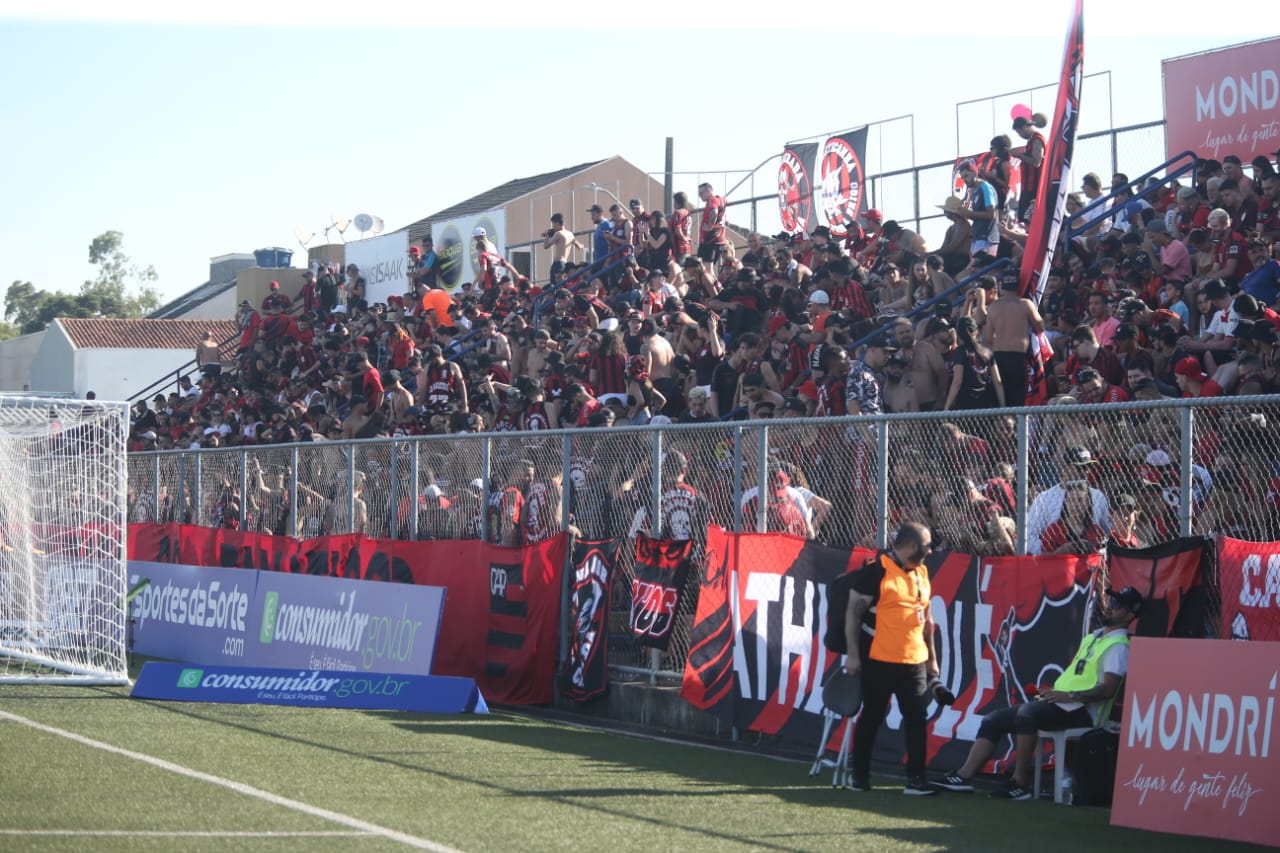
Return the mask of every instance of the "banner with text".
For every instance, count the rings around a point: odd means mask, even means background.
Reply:
[[[481,275],[474,236],[477,229],[484,229],[486,237],[494,246],[498,254],[505,256],[505,209],[499,208],[433,224],[431,234],[439,262],[438,282],[440,287],[451,294],[455,293],[464,282],[476,282]]]
[[[1226,155],[1237,155],[1245,165],[1258,155],[1271,159],[1280,144],[1280,36],[1267,39],[1162,61],[1166,148],[1166,155],[1169,159],[1188,149],[1201,158],[1221,161]]]
[[[783,229],[789,233],[797,233],[807,231],[813,219],[814,187],[814,173],[818,148],[817,143],[801,143],[786,146],[782,155],[778,176],[778,194],[780,214]]]
[[[573,574],[570,587],[569,620],[574,629],[569,639],[569,652],[562,693],[574,701],[584,702],[606,692],[608,681],[608,622],[611,609],[612,576],[616,562],[617,540],[596,542],[574,541]]]
[[[1275,644],[1210,640],[1158,639],[1139,637],[1132,640],[1111,821],[1115,825],[1277,846],[1280,841],[1276,832],[1280,798],[1280,727],[1274,724],[1280,661]]]
[[[632,632],[639,644],[665,651],[669,646],[671,631],[691,569],[690,560],[695,544],[694,540],[657,540],[640,534],[636,536],[634,574],[631,593],[630,623]]]
[[[779,534],[731,534],[713,527],[708,535],[708,570],[700,595],[681,694],[688,702],[742,728],[816,742],[822,731],[821,683],[839,660],[820,641],[827,619],[826,585],[841,573],[861,566],[873,553],[865,550],[846,551]],[[1026,685],[1050,684],[1076,651],[1084,626],[1088,584],[1097,559],[1073,556],[986,558],[940,553],[928,561],[942,682],[958,697],[953,706],[930,705],[929,756],[936,765],[954,767],[962,762],[984,714],[1026,701]],[[899,760],[903,750],[901,738],[883,736],[877,740],[877,756],[884,760]],[[887,730],[900,730],[901,718],[895,705],[886,722]]]
[[[366,283],[366,299],[369,304],[387,303],[390,296],[402,297],[410,290],[408,247],[408,231],[400,231],[347,243],[344,248],[345,266],[355,264]]]
[[[552,701],[558,644],[559,608],[567,535],[562,534],[535,545],[512,549],[475,541],[450,540],[419,542],[374,539],[356,534],[324,537],[303,541],[269,535],[174,524],[130,524],[128,544],[130,559],[222,567],[257,568],[269,571],[363,580],[378,580],[444,588],[448,592],[436,643],[434,669],[438,674],[474,677],[491,701],[515,704],[540,704]]]
[[[825,222],[835,237],[843,239],[850,224],[856,222],[865,205],[866,183],[864,166],[868,128],[864,127],[828,138],[822,146],[816,179],[818,191],[818,205],[822,212]]]
[[[1280,641],[1280,543],[1257,543],[1221,537],[1217,541],[1218,555],[1217,575],[1220,586],[1222,611],[1218,636],[1224,639],[1243,640]]]

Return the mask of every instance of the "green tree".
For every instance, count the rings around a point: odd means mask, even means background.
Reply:
[[[30,282],[13,281],[6,292],[4,318],[15,326],[22,335],[42,330],[57,317],[86,318],[134,318],[144,316],[159,307],[161,302],[158,292],[150,284],[159,278],[153,266],[139,267],[123,252],[123,233],[111,230],[94,238],[89,247],[89,261],[99,268],[95,279],[84,282],[78,294],[38,289]]]

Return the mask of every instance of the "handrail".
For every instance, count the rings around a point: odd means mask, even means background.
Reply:
[[[1141,189],[1147,180],[1156,176],[1157,172],[1168,170],[1166,176],[1159,182],[1163,184],[1176,179],[1182,175],[1197,169],[1198,158],[1194,152],[1186,150],[1136,178],[1100,197],[1078,211],[1066,217],[1067,239],[1069,240],[1081,235],[1093,227],[1096,217],[1089,217],[1087,221],[1077,227],[1073,227],[1073,223],[1086,217],[1090,212],[1103,207],[1120,191]],[[1189,157],[1189,161],[1176,169],[1169,169],[1174,164]],[[1141,196],[1141,191],[1132,193],[1135,199]]]

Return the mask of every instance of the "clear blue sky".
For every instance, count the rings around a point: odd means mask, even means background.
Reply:
[[[618,154],[645,170],[661,170],[665,136],[674,136],[677,171],[750,169],[793,139],[914,113],[917,163],[956,156],[956,102],[1056,81],[1069,3],[1007,3],[1001,38],[987,35],[992,11],[943,2],[896,3],[846,21],[843,6],[819,18],[808,4],[722,3],[620,3],[612,13],[594,3],[456,4],[456,8],[406,11],[387,4],[227,2],[206,10],[155,2],[29,4],[0,0],[0,115],[5,204],[0,209],[0,295],[14,279],[72,292],[91,274],[86,252],[91,238],[109,228],[121,231],[133,260],[156,267],[166,300],[206,280],[209,257],[278,244],[300,252],[292,226],[319,231],[331,213],[381,215],[390,231],[506,180]],[[1271,35],[1232,27],[1251,20],[1221,7],[1204,30],[1202,5],[1111,2],[1085,0],[1086,72],[1111,71],[1117,126],[1161,118],[1160,59]],[[1104,87],[1081,104],[1085,129],[1106,126]],[[992,131],[966,123],[962,148],[984,151]],[[757,175],[756,193],[772,191],[775,166]],[[1162,160],[1155,151],[1151,160],[1120,165],[1137,173]],[[554,28],[536,16],[550,13],[562,22]]]

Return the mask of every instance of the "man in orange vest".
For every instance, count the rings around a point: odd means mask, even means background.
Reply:
[[[863,705],[852,742],[852,789],[860,791],[870,790],[870,764],[873,741],[888,712],[890,699],[896,696],[902,716],[907,753],[907,781],[903,794],[924,797],[938,793],[925,776],[928,684],[940,674],[934,643],[934,624],[930,611],[931,588],[924,561],[933,548],[930,530],[923,524],[907,522],[898,530],[890,550],[881,551],[860,569],[852,582],[845,624],[848,654],[844,668],[849,675],[861,674]]]

